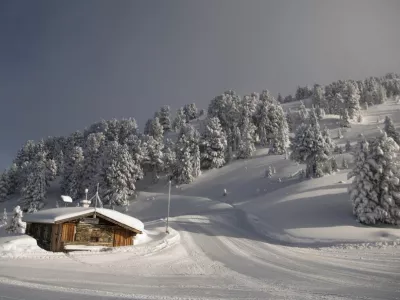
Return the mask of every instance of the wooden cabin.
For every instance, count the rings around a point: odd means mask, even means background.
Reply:
[[[114,247],[134,245],[135,236],[142,233],[144,228],[143,224],[140,220],[114,210],[101,208],[85,207],[65,207],[43,210],[30,214],[26,214],[23,219],[27,224],[26,233],[36,239],[39,246],[46,250],[55,252],[66,251],[67,249],[82,246],[91,246]]]

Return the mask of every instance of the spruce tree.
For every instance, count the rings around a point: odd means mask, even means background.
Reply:
[[[82,186],[85,190],[86,187],[92,195],[95,193],[99,179],[98,178],[100,170],[101,161],[104,149],[105,141],[105,135],[100,132],[98,133],[93,133],[88,136],[85,143],[85,147],[83,151],[84,158],[83,162],[82,171]]]
[[[400,135],[396,130],[392,120],[389,116],[386,116],[384,122],[384,131],[386,132],[387,136],[392,138],[399,146],[400,144]]]
[[[208,118],[206,125],[205,130],[202,136],[201,143],[201,149],[202,147],[201,156],[201,164],[202,168],[207,169],[218,168],[222,167],[225,163],[225,154],[227,147],[227,139],[225,134],[222,129],[218,118]]]
[[[155,117],[152,122],[151,126],[150,135],[156,140],[160,142],[163,140],[163,126],[161,125],[158,117]]]
[[[292,141],[291,148],[292,152],[290,156],[292,160],[301,163],[307,163],[306,173],[307,177],[319,177],[323,176],[323,166],[328,159],[331,151],[331,145],[326,143],[326,137],[323,136],[317,119],[315,113],[311,113],[308,122],[299,126]]]
[[[360,107],[359,103],[360,97],[360,93],[357,86],[353,83],[352,82],[348,82],[346,86],[346,94],[345,105],[348,112],[348,117],[351,119],[355,119],[353,118],[357,117],[360,112]]]
[[[137,135],[138,133],[138,128],[136,120],[133,118],[124,119],[126,118],[123,119],[118,121],[119,125],[118,140],[120,144],[127,144],[128,140],[131,135]]]
[[[171,127],[170,112],[170,107],[167,105],[161,107],[159,115],[159,119],[160,123],[163,128],[163,132],[165,133],[171,131]]]
[[[135,188],[135,182],[140,173],[140,168],[135,163],[129,151],[129,147],[126,145],[120,145],[118,142],[114,141],[107,144],[103,156],[100,174],[100,185],[102,198],[112,208],[116,205],[123,206],[127,205],[128,197],[134,194]]]
[[[338,167],[337,162],[335,158],[331,158],[331,168],[333,172],[337,172],[338,171]]]
[[[61,190],[64,195],[68,195],[74,200],[80,200],[79,197],[83,196],[85,187],[82,184],[83,176],[84,158],[83,151],[81,147],[75,147],[71,150],[71,154],[68,158],[67,156],[64,167],[64,170],[61,182]]]
[[[165,145],[163,149],[163,161],[164,171],[168,176],[172,176],[174,167],[176,163],[176,161],[175,144],[169,139],[167,139],[165,143]]]
[[[254,135],[255,129],[254,125],[250,122],[250,120],[249,116],[246,116],[243,120],[243,122],[241,128],[241,136],[240,141],[238,146],[237,157],[239,159],[245,159],[251,157],[255,151],[256,150],[254,144]]]
[[[308,118],[308,113],[306,108],[303,102],[304,101],[300,101],[300,105],[299,110],[301,122],[306,122]]]
[[[176,154],[176,163],[174,168],[174,172],[173,176],[176,182],[180,184],[192,182],[196,176],[200,175],[200,161],[199,142],[200,136],[198,132],[194,127],[189,124],[186,124],[181,128],[175,148]]]
[[[164,163],[163,159],[163,155],[162,148],[163,150],[163,145],[162,141],[158,140],[157,140],[151,136],[150,136],[147,142],[147,150],[149,161],[150,168],[153,174],[153,181],[154,183],[158,181],[160,173],[162,172],[164,168],[163,163]]]
[[[268,120],[269,120],[267,129],[267,134],[270,138],[271,143],[271,147],[269,153],[270,154],[276,154],[280,155],[285,153],[285,149],[289,146],[289,131],[288,126],[283,110],[281,106],[276,104],[269,105],[268,114]]]
[[[32,162],[28,164],[25,169],[26,175],[24,182],[21,189],[21,201],[22,209],[28,213],[35,212],[41,209],[45,204],[47,189],[49,185],[46,179],[48,170],[46,164],[46,153],[42,151],[38,153]]]
[[[400,180],[399,167],[399,163],[396,157],[399,147],[390,136],[389,138],[386,133],[377,138],[369,144],[366,140],[361,142],[356,158],[356,164],[353,170],[348,175],[348,179],[353,178],[353,182],[349,190],[351,200],[353,204],[353,212],[359,222],[367,224],[387,223],[396,225],[400,225],[400,188],[399,184]]]
[[[186,122],[186,117],[183,108],[179,108],[177,111],[177,113],[172,125],[172,127],[175,132],[179,132]]]
[[[19,234],[24,234],[26,229],[26,223],[22,221],[23,213],[20,207],[21,206],[16,206],[13,211],[13,216],[9,226],[6,229],[7,233],[12,234],[10,233]]]
[[[151,119],[149,119],[146,121],[143,133],[146,135],[149,135],[151,131],[151,128],[153,119],[149,118]]]

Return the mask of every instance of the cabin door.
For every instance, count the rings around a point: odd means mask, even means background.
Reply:
[[[62,242],[72,242],[74,241],[75,229],[75,224],[68,223],[64,223],[63,225],[62,223]]]

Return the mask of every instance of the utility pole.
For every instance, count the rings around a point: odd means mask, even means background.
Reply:
[[[170,206],[170,201],[171,185],[171,180],[169,180],[169,185],[168,200],[168,211],[167,215],[166,228],[166,233],[169,234],[168,225],[169,227],[169,222]]]

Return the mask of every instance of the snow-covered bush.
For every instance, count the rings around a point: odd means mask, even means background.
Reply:
[[[13,216],[9,226],[6,229],[7,233],[12,234],[10,233],[24,234],[26,229],[26,222],[24,222],[22,221],[23,213],[20,207],[21,206],[16,206],[13,211]]]
[[[365,140],[360,143],[356,158],[356,163],[354,169],[348,174],[348,178],[354,178],[352,184],[349,189],[350,197],[353,204],[353,212],[359,222],[368,224],[386,223],[400,225],[400,176],[399,172],[400,166],[398,161],[396,155],[399,150],[399,146],[395,143],[393,139],[385,133],[369,143]]]

